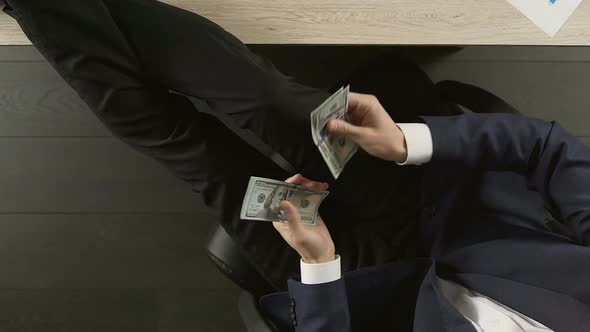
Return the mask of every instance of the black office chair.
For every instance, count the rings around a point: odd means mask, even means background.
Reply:
[[[238,303],[238,307],[241,318],[244,324],[249,332],[264,332],[279,331],[278,327],[274,326],[273,323],[265,319],[259,308],[258,299],[265,294],[271,293],[273,289],[271,286],[249,262],[242,251],[236,244],[223,227],[219,225],[214,232],[207,246],[208,255],[222,273],[242,289]]]
[[[248,331],[265,332],[289,330],[290,327],[277,327],[265,318],[259,309],[258,300],[260,296],[272,291],[272,288],[263,278],[248,262],[234,241],[220,225],[213,234],[207,248],[209,256],[219,269],[231,280],[240,286],[243,290],[239,300],[239,311],[242,319]],[[465,111],[458,106],[459,105],[473,112],[483,113],[519,113],[514,107],[495,95],[481,88],[468,84],[455,81],[442,81],[435,84],[435,88],[442,104],[446,104],[449,114],[460,114]],[[548,206],[545,219],[549,228],[556,232],[573,239],[575,234],[562,224],[556,221]]]

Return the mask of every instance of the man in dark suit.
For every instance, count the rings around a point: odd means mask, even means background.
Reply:
[[[431,81],[416,67],[393,58],[384,59],[368,68],[362,68],[348,80],[355,91],[377,95],[387,115],[373,96],[353,95],[350,106],[366,115],[357,127],[331,127],[334,134],[349,135],[365,148],[352,159],[338,181],[334,181],[310,135],[309,113],[329,96],[329,92],[305,86],[278,71],[269,61],[256,55],[229,33],[201,16],[152,0],[8,0],[4,11],[16,19],[33,44],[113,134],[138,151],[158,161],[202,195],[207,205],[221,210],[221,223],[242,248],[253,265],[276,291],[284,288],[287,278],[299,269],[296,252],[290,249],[270,224],[240,221],[238,213],[250,175],[281,179],[298,172],[312,179],[327,181],[331,192],[319,211],[329,227],[302,228],[311,239],[322,238],[322,246],[315,247],[316,240],[291,243],[304,258],[305,282],[322,282],[313,286],[290,280],[291,302],[285,293],[265,298],[265,307],[276,303],[275,319],[304,331],[327,330],[403,330],[430,331],[472,331],[478,323],[468,297],[484,302],[487,295],[491,314],[504,314],[535,327],[564,331],[582,331],[588,324],[588,233],[588,150],[556,125],[514,116],[470,114],[452,117],[428,117],[446,113],[436,100]],[[210,113],[227,115],[239,126],[250,131],[291,164],[286,171],[238,136]],[[576,233],[572,239],[550,232],[542,221],[543,200],[553,206],[558,218]],[[292,221],[276,228],[298,232],[296,218],[286,205]],[[327,187],[298,176],[289,180],[310,186]],[[341,265],[321,265],[335,257],[337,247]],[[409,164],[424,162],[424,167],[395,165],[404,160]],[[207,109],[186,97],[194,96],[206,103]],[[341,279],[337,266],[352,273]],[[422,114],[422,125],[400,123],[415,121]]]
[[[287,201],[281,203],[289,222],[274,224],[284,238],[301,256],[301,279],[289,281],[289,292],[264,297],[260,302],[276,321],[292,322],[297,331],[406,331],[471,331],[534,332],[548,331],[581,332],[590,330],[590,149],[556,124],[509,114],[468,114],[446,117],[423,117],[420,124],[396,126],[376,99],[366,95],[352,95],[350,113],[355,125],[333,120],[328,127],[333,134],[348,136],[374,156],[404,164],[426,164],[426,175],[422,184],[424,213],[419,221],[419,236],[425,256],[358,271],[340,276],[340,261],[329,233],[321,218],[318,227],[305,226],[300,222],[297,209]],[[543,212],[544,202],[549,203],[559,220],[573,232],[571,237],[552,232],[546,224]],[[298,175],[287,181],[323,189],[327,187]]]
[[[343,257],[342,268],[348,270],[384,263],[404,256],[413,240],[410,235],[420,193],[414,188],[422,173],[415,167],[392,167],[391,163],[359,152],[336,182],[311,138],[310,113],[330,96],[330,92],[302,85],[276,69],[270,61],[255,54],[235,37],[202,16],[153,0],[8,0],[3,11],[15,18],[32,43],[113,134],[134,149],[163,164],[169,171],[201,194],[207,206],[221,211],[220,223],[245,252],[250,262],[267,281],[270,289],[279,290],[286,289],[288,276],[298,272],[297,253],[291,249],[269,223],[241,221],[239,217],[242,201],[250,176],[284,179],[299,172],[311,178],[330,182],[331,193],[320,208],[328,223],[335,219],[331,232]],[[397,121],[414,120],[417,116],[438,114],[431,81],[417,67],[394,58],[384,58],[381,62],[359,70],[350,80],[356,91],[377,94]],[[257,136],[271,150],[291,164],[280,166],[268,156],[250,145],[218,119],[218,115]],[[368,168],[374,173],[376,181],[365,181],[364,175]]]

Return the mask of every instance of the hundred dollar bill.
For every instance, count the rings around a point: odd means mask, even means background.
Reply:
[[[331,109],[335,110],[342,106],[343,98],[342,100],[343,93],[342,95],[343,88],[341,88],[327,99],[311,113],[310,117],[311,115],[312,136],[316,146],[320,140],[319,133],[320,135],[320,115],[328,114]]]
[[[348,113],[348,103],[349,85],[345,88],[341,88],[311,113],[311,123],[312,137],[315,143],[323,157],[334,178],[338,178],[347,163],[358,150],[358,145],[350,139],[341,136],[337,137],[329,135],[326,126],[330,119],[338,119],[349,122]]]
[[[303,223],[309,225],[315,225],[319,207],[329,192],[310,189],[305,187],[275,180],[257,177],[251,177],[248,186],[243,202],[240,217],[246,220],[271,221],[282,221],[287,220],[279,204],[283,200],[288,200],[298,209]]]

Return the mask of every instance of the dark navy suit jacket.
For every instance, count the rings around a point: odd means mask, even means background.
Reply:
[[[557,332],[590,332],[590,149],[556,124],[509,114],[468,114],[450,117],[426,117],[422,120],[429,126],[433,139],[433,159],[425,168],[423,191],[423,211],[419,225],[419,239],[426,249],[428,258],[407,260],[347,273],[338,281],[316,285],[304,285],[295,280],[289,280],[289,292],[273,294],[261,299],[262,308],[276,321],[302,332],[329,331],[412,331],[429,332],[456,331],[475,332],[474,328],[442,295],[435,282],[436,276],[454,281],[483,294],[538,321]],[[573,232],[570,237],[551,231],[545,221],[544,204],[551,206],[556,218]]]

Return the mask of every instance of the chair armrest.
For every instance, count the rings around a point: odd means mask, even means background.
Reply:
[[[241,249],[234,240],[221,225],[218,225],[210,239],[207,248],[208,257],[213,261],[220,271],[241,288],[250,292],[257,298],[263,295],[276,291],[251,264]]]
[[[476,113],[502,113],[521,114],[514,107],[499,97],[488,91],[473,85],[461,82],[449,80],[445,80],[435,84],[435,88],[439,96],[442,100],[460,105]]]

